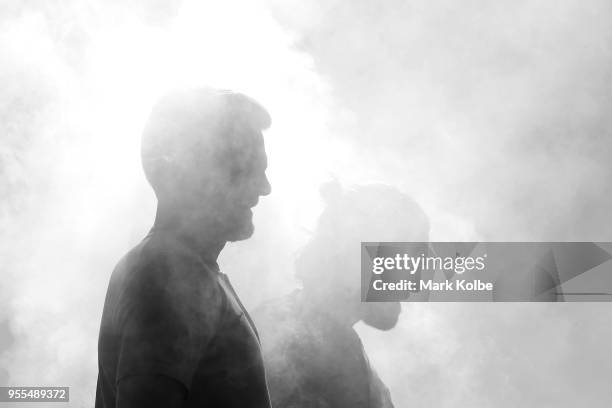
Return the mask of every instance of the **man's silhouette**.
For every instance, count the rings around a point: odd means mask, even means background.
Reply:
[[[275,408],[393,408],[389,391],[372,368],[365,353],[360,339],[353,327],[358,321],[381,330],[390,330],[396,325],[401,308],[398,302],[378,303],[360,303],[360,241],[428,241],[429,221],[418,205],[408,197],[394,189],[380,185],[364,186],[343,192],[336,183],[330,183],[323,190],[326,205],[312,238],[302,251],[296,263],[297,275],[304,287],[284,297],[263,304],[253,314],[260,330],[272,403]]]
[[[219,271],[216,260],[225,243],[249,238],[253,232],[251,208],[257,204],[260,196],[269,194],[270,186],[265,174],[267,163],[262,133],[270,124],[269,115],[259,104],[242,94],[206,89],[169,93],[154,107],[144,131],[142,142],[142,163],[147,178],[156,193],[158,205],[155,223],[149,234],[119,262],[112,275],[106,296],[99,338],[99,370],[95,408],[158,407],[270,407],[257,331],[226,276]]]

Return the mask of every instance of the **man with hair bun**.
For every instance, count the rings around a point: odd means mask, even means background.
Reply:
[[[163,407],[168,408],[191,407],[270,408],[257,330],[226,276],[218,270],[217,257],[227,242],[247,239],[253,234],[252,209],[261,197],[270,193],[270,185],[265,173],[267,162],[262,133],[270,124],[270,117],[264,108],[252,99],[239,93],[205,88],[170,92],[154,107],[143,133],[141,154],[144,172],[156,195],[158,202],[156,218],[152,229],[142,242],[125,255],[112,273],[106,297],[100,330],[98,349],[99,369],[95,408]]]
[[[382,185],[369,185],[343,190],[336,181],[323,186],[321,191],[326,204],[313,235],[301,252],[296,262],[296,274],[303,287],[284,297],[265,303],[255,310],[254,316],[260,331],[270,393],[273,406],[279,408],[393,408],[389,391],[369,363],[360,339],[353,327],[358,321],[380,330],[390,330],[396,325],[401,310],[399,302],[361,303],[360,241],[428,241],[429,229],[428,217],[412,199],[393,188]]]

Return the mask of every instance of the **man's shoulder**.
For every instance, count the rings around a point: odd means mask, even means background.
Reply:
[[[197,254],[174,235],[169,233],[154,233],[148,235],[140,244],[131,251],[136,255],[141,263],[146,263],[153,264],[160,263],[177,268],[184,266],[193,266],[194,264],[203,269],[207,269]]]
[[[171,234],[155,233],[147,236],[135,247],[128,252],[120,261],[117,266],[116,270],[132,273],[142,278],[161,278],[180,275],[185,277],[189,276],[202,278],[211,275],[213,271],[203,263],[200,257],[175,237]]]
[[[171,316],[177,320],[202,319],[206,316],[214,317],[221,313],[223,306],[223,295],[215,276],[217,272],[210,269],[195,255],[171,237],[153,235],[146,238],[123,257],[113,271],[108,289],[106,306],[112,310],[121,311],[122,315],[134,313],[138,316],[147,316],[152,313],[158,316]]]
[[[213,293],[219,291],[215,276],[216,272],[209,267],[192,251],[170,234],[149,234],[144,240],[126,254],[119,262],[113,272],[111,279],[111,288],[125,296],[136,297],[154,295],[158,297],[166,293],[180,294],[183,298],[191,296],[205,296],[210,297]]]

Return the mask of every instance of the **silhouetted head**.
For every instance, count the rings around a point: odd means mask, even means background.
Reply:
[[[260,196],[270,194],[270,185],[265,173],[267,162],[262,133],[270,124],[270,117],[264,108],[252,99],[242,94],[206,88],[177,91],[165,95],[154,107],[143,132],[141,155],[144,171],[157,196],[160,207],[187,228],[200,229],[225,241],[234,241],[249,238],[254,231],[251,208],[257,204]]]
[[[296,263],[296,274],[303,284],[305,294],[312,297],[314,301],[327,305],[330,312],[350,316],[380,330],[389,330],[396,325],[401,309],[399,302],[383,302],[361,303],[361,293],[360,242],[394,242],[427,241],[429,233],[429,220],[418,204],[408,196],[391,187],[383,185],[366,185],[344,190],[336,181],[323,186],[321,190],[326,205],[320,217],[312,238],[302,251]]]

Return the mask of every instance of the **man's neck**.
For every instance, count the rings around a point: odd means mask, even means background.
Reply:
[[[331,295],[324,295],[314,290],[304,288],[301,291],[299,300],[305,308],[311,312],[327,316],[327,318],[335,322],[339,325],[349,328],[355,325],[360,319],[357,315],[357,310],[349,304],[338,297]]]
[[[207,228],[207,223],[200,218],[194,217],[185,212],[178,211],[163,205],[158,205],[153,230],[163,230],[171,232],[181,239],[194,250],[206,261],[216,263],[220,253],[228,241],[219,238],[219,234],[216,234],[213,227]]]

